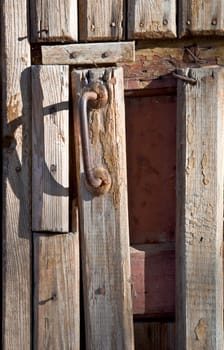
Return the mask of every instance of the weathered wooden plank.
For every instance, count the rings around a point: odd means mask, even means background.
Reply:
[[[175,260],[174,243],[159,243],[155,244],[136,245],[131,248],[131,274],[132,288],[133,314],[152,317],[164,317],[174,315],[175,309]]]
[[[117,40],[124,39],[125,29],[125,21],[124,8],[125,4],[124,0],[106,0],[108,1],[101,0],[95,1],[87,0],[79,1],[79,30],[80,40],[85,41]]]
[[[68,152],[69,106],[69,86],[68,88],[69,74],[68,67],[64,66],[33,66],[32,69],[32,231],[68,232],[69,197],[68,184],[69,179],[68,164]]]
[[[174,0],[129,0],[128,3],[128,38],[136,39],[157,38],[172,38],[176,37],[176,1]]]
[[[87,349],[115,349],[130,350],[134,347],[133,336],[131,290],[130,271],[130,258],[128,224],[125,136],[125,124],[123,82],[123,70],[119,68],[93,69],[91,73],[84,70],[74,70],[72,74],[72,81],[74,100],[75,127],[77,160],[77,173],[79,196],[80,218],[80,227],[82,239],[82,257],[86,335]],[[79,98],[88,76],[102,82],[102,76],[106,80],[109,96],[109,101],[107,106],[98,110],[89,112],[89,126],[91,138],[91,154],[94,167],[103,167],[110,173],[112,184],[108,192],[100,196],[96,196],[88,190],[85,178],[81,150],[78,108]]]
[[[41,46],[42,58],[42,64],[77,64],[81,65],[86,64],[101,64],[106,63],[127,62],[134,61],[135,53],[135,46],[134,42],[121,42],[117,43],[104,43],[102,46],[102,43],[84,44],[76,44],[52,46]]]
[[[192,69],[191,74],[197,81],[196,85],[191,85],[182,81],[178,81],[177,144],[177,217],[176,235],[177,243],[176,248],[177,260],[177,297],[176,301],[177,317],[177,349],[223,349],[223,282],[222,261],[223,219],[223,150],[224,128],[223,124],[224,102],[223,86],[224,80],[224,70],[216,66],[212,67]],[[188,70],[182,69],[181,74],[188,75]]]
[[[179,0],[179,32],[180,36],[191,35],[224,35],[224,2],[221,0],[211,0],[207,1],[199,0]]]
[[[0,57],[1,67],[1,122],[3,135],[3,155],[2,162],[3,166],[2,179],[2,237],[2,275],[2,283],[1,287],[2,297],[1,301],[2,311],[1,315],[2,325],[2,342],[1,346],[2,350],[15,349],[21,350],[30,348],[31,322],[30,298],[31,274],[30,262],[31,256],[31,221],[30,198],[31,187],[30,160],[30,146],[31,142],[30,123],[31,116],[30,95],[30,48],[27,36],[28,31],[27,24],[27,13],[28,1],[12,1],[2,0],[0,8],[1,53]]]
[[[134,322],[135,340],[135,350],[175,350],[175,323],[166,321],[162,322]]]
[[[31,24],[31,42],[72,42],[77,41],[78,37],[77,3],[77,0],[35,0],[30,2]]]
[[[55,350],[70,349],[79,350],[79,344],[80,340],[79,333],[79,316],[80,312],[79,307],[79,248],[78,231],[72,233],[52,235],[47,234],[34,234],[34,349],[39,350],[50,349]]]

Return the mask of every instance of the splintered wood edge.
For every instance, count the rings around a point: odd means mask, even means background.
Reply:
[[[135,61],[135,45],[134,41],[130,42],[108,43],[101,44],[103,43],[84,44],[56,45],[41,46],[42,60],[42,64],[67,64],[72,65],[99,64],[110,63],[127,62],[131,62]]]

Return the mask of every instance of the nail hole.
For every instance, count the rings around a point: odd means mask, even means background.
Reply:
[[[108,52],[104,52],[102,55],[102,58],[107,58],[109,56]]]
[[[20,172],[22,168],[20,167],[22,166],[18,166],[15,168],[16,172]]]

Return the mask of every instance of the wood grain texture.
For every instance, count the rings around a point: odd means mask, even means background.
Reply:
[[[176,0],[129,0],[128,3],[128,38],[135,39],[158,38],[172,38],[176,37]]]
[[[91,0],[83,0],[79,2],[79,33],[81,41],[86,41],[119,40],[124,39],[125,29],[124,0],[106,0],[108,1],[100,0],[95,1]]]
[[[175,350],[175,323],[166,321],[166,322],[134,322],[135,340],[135,350]]]
[[[127,62],[134,61],[135,51],[135,46],[134,42],[121,42],[117,43],[104,43],[102,46],[102,43],[84,44],[76,44],[52,46],[41,46],[42,58],[42,63],[45,64],[77,64],[81,65],[86,64],[102,64],[106,63]]]
[[[159,243],[155,244],[136,245],[131,248],[131,273],[132,289],[133,311],[134,315],[153,317],[164,317],[174,315],[175,311],[175,258],[174,243]]]
[[[31,38],[32,42],[72,42],[77,41],[78,37],[77,0],[34,0],[30,2],[31,24]]]
[[[125,135],[125,124],[123,82],[123,72],[121,68],[108,68],[105,76],[105,68],[91,70],[95,80],[107,76],[107,85],[109,93],[109,102],[107,106],[99,110],[91,111],[89,115],[89,123],[91,146],[91,151],[94,167],[105,167],[111,175],[112,181],[112,186],[109,192],[103,195],[96,197],[87,189],[83,166],[81,150],[78,109],[79,96],[86,83],[87,71],[83,70],[74,70],[72,74],[72,82],[74,98],[75,132],[76,138],[78,190],[80,214],[80,227],[82,239],[82,258],[85,316],[87,349],[130,350],[134,348],[133,337],[130,267],[130,260],[127,193]]]
[[[30,348],[31,340],[31,302],[30,298],[31,274],[31,208],[30,195],[31,191],[30,154],[31,135],[30,130],[31,110],[30,99],[30,47],[27,39],[28,35],[27,24],[27,10],[28,4],[26,0],[21,2],[2,0],[0,8],[1,53],[0,57],[1,67],[1,88],[1,122],[3,135],[2,178],[2,236],[2,283],[1,287],[2,297],[1,301],[2,311],[1,315],[2,325],[2,343],[0,347],[4,350],[15,349],[22,350]]]
[[[179,0],[179,32],[180,36],[191,35],[224,35],[224,2],[221,0],[210,0],[206,1],[202,0]]]
[[[68,85],[69,77],[68,67],[64,66],[33,66],[32,69],[32,231],[68,232],[69,197],[68,184],[69,179],[68,162],[69,153],[68,144],[69,114],[69,108],[68,104],[69,98],[69,89]]]
[[[223,151],[224,127],[223,123],[224,103],[223,85],[224,81],[224,70],[216,66],[211,67],[194,69],[189,72],[185,69],[181,70],[181,74],[191,74],[198,82],[193,86],[182,81],[178,82],[177,140],[177,224],[176,228],[177,280],[176,310],[177,328],[177,349],[192,349],[196,350],[209,349],[223,349],[223,280],[222,261],[223,227]]]
[[[70,349],[75,350],[79,350],[79,293],[79,255],[78,232],[73,233],[53,235],[34,234],[34,281],[35,285],[34,294],[34,350],[65,350]]]

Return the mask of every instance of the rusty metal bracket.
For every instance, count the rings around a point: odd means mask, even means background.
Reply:
[[[174,77],[192,85],[196,85],[197,81],[196,79],[188,76],[184,75],[174,72],[172,73],[173,77]]]
[[[79,107],[80,125],[81,133],[82,151],[84,167],[84,172],[85,170],[87,188],[96,195],[100,195],[108,192],[111,186],[111,178],[108,172],[105,168],[100,167],[94,168],[92,163],[90,149],[89,137],[88,114],[87,109],[96,109],[103,108],[108,102],[108,92],[106,87],[103,83],[99,82],[91,82],[84,90],[80,98],[79,103]]]

